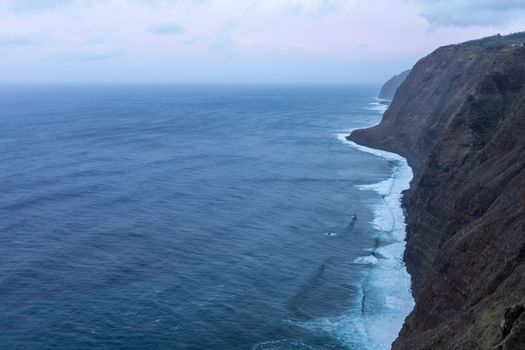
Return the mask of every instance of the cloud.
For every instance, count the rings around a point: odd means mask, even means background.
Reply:
[[[281,3],[277,2],[278,6],[284,6],[286,13],[293,15],[304,15],[309,16],[324,15],[341,10],[347,2],[347,0],[289,0],[291,1]]]
[[[13,12],[28,12],[44,10],[50,10],[65,6],[70,4],[74,2],[74,0],[8,0],[5,7],[9,10]]]
[[[43,44],[45,40],[42,33],[26,33],[8,32],[0,33],[0,47],[15,47],[34,46]]]
[[[199,5],[207,3],[208,3],[212,0],[128,0],[129,3],[136,4],[153,8],[164,6],[181,5],[181,4],[186,5]]]
[[[326,13],[339,10],[344,6],[346,1],[344,0],[321,0],[319,4],[319,10],[317,10],[321,13]]]
[[[49,58],[54,61],[77,62],[89,62],[106,60],[114,57],[121,54],[123,50],[119,48],[95,48],[93,49],[84,49],[76,51],[69,51],[56,53],[50,56]]]
[[[233,38],[232,33],[235,28],[235,24],[233,21],[229,21],[220,29],[216,32],[211,42],[210,48],[220,50],[230,48],[234,46],[235,42]]]
[[[192,45],[196,44],[200,42],[200,39],[197,37],[193,37],[195,38],[191,38],[186,40],[181,43],[184,45]]]
[[[84,9],[98,3],[104,4],[109,2],[103,0],[0,0],[0,12],[4,11],[9,13],[22,14],[37,12],[60,10],[65,8],[70,9],[79,8]]]
[[[503,25],[521,18],[525,18],[525,0],[418,0],[422,5],[421,15],[429,22],[432,27],[451,26],[457,27]]]
[[[166,22],[161,22],[154,24],[149,27],[149,31],[156,34],[182,34],[184,31],[184,26],[181,24],[177,22],[168,21]]]

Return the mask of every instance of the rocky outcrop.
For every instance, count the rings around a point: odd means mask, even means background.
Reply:
[[[410,72],[410,70],[407,70],[393,77],[384,84],[381,89],[378,96],[380,99],[391,100],[393,99],[396,92],[398,88],[403,82],[406,78]]]
[[[363,145],[395,152],[405,156],[413,167],[415,175],[404,204],[407,212],[407,243],[405,261],[412,278],[416,304],[392,348],[399,349],[525,349],[525,314],[520,314],[504,337],[499,329],[508,308],[525,303],[525,50],[522,46],[525,34],[516,34],[508,37],[497,36],[462,44],[443,47],[419,61],[399,88],[394,99],[379,125],[369,129],[354,131],[349,138]]]
[[[510,349],[517,345],[522,344],[525,340],[525,332],[522,330],[525,326],[525,306],[521,305],[516,305],[511,308],[507,308],[505,312],[504,317],[500,324],[500,331],[501,343],[496,346],[495,349],[500,350]]]

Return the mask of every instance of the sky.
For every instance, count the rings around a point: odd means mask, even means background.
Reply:
[[[440,46],[496,34],[505,34],[525,30],[525,0],[0,0],[0,83],[95,83],[99,82],[116,83],[367,83],[378,84],[407,68]]]

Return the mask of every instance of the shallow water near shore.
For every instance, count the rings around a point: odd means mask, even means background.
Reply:
[[[0,89],[0,137],[2,141],[0,216],[0,313],[0,343],[7,349],[101,348],[126,349],[385,349],[395,337],[412,305],[410,281],[401,259],[404,246],[404,216],[399,204],[401,191],[407,187],[412,174],[402,157],[349,144],[343,137],[350,130],[378,123],[385,107],[374,99],[377,86],[189,86],[107,87],[35,87]]]

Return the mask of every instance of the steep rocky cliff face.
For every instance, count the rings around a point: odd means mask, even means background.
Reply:
[[[388,80],[382,87],[379,93],[378,97],[381,99],[392,100],[398,88],[403,82],[406,78],[410,72],[410,70],[406,70]]]
[[[495,37],[441,48],[418,62],[397,92],[394,100],[378,126],[353,132],[349,138],[364,145],[396,152],[406,157],[415,170],[415,176],[404,204],[407,211],[407,245],[405,261],[412,278],[416,307],[407,319],[399,337],[393,345],[394,349],[525,349],[525,303],[525,48],[521,47],[525,33],[506,37]]]

